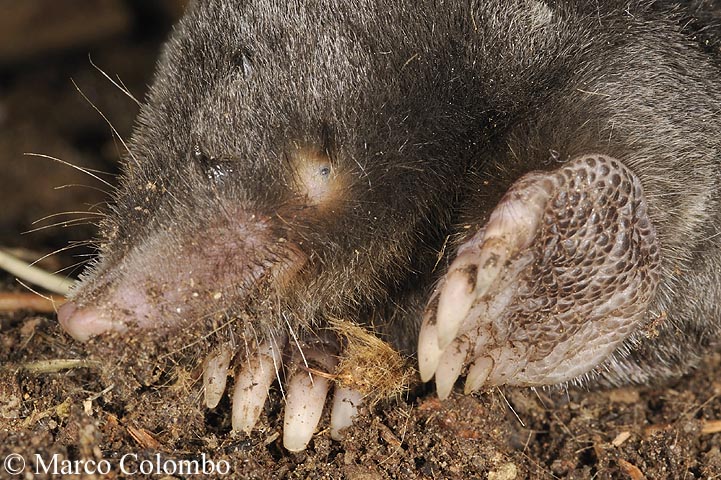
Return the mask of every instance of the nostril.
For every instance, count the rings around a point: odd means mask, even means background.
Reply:
[[[58,309],[58,320],[64,330],[75,339],[81,341],[86,341],[95,336],[113,330],[121,331],[125,330],[125,325],[114,322],[99,310],[90,307],[80,308],[73,302],[67,302]]]

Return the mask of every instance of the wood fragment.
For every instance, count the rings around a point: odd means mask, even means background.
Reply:
[[[625,473],[633,480],[645,480],[646,478],[639,468],[627,461],[619,458],[618,463],[624,473]]]
[[[624,443],[628,438],[630,438],[631,434],[629,431],[625,431],[618,434],[611,443],[614,447],[618,447]]]
[[[113,383],[101,391],[87,398],[87,400],[88,400],[92,402],[96,400],[112,390],[114,387],[115,389],[115,384]]]
[[[721,432],[721,420],[704,420],[702,423],[701,434],[712,434]]]
[[[279,438],[281,432],[275,431],[264,440],[263,445],[267,446],[274,442]]]
[[[9,293],[0,293],[0,312],[13,312],[21,310],[25,310],[42,313],[51,313],[55,312],[57,308],[67,301],[64,296],[56,295],[49,295],[45,297],[33,293],[23,292],[11,292]]]
[[[107,414],[106,417],[106,426],[114,429],[115,428],[119,427],[119,421],[116,415],[111,414]]]
[[[3,269],[20,279],[41,287],[51,292],[67,296],[76,281],[66,278],[65,276],[49,273],[42,269],[27,263],[0,249],[0,269]]]
[[[670,428],[670,424],[654,424],[648,426],[643,429],[643,433],[646,438],[650,437],[658,433],[666,431]]]
[[[22,428],[27,429],[34,425],[41,420],[55,415],[61,418],[66,418],[69,414],[72,403],[71,399],[68,397],[65,401],[59,404],[42,411],[35,410],[27,417],[22,421]]]
[[[154,449],[155,450],[160,449],[161,445],[154,437],[151,433],[146,430],[142,428],[136,428],[131,426],[127,426],[126,428],[131,437],[141,446],[144,448]]]
[[[620,388],[612,390],[608,392],[608,397],[610,401],[614,403],[631,404],[638,404],[640,401],[640,394],[638,388],[627,387],[629,388]]]
[[[23,363],[19,366],[23,370],[34,373],[55,373],[62,370],[81,368],[96,368],[100,366],[100,362],[83,359],[50,359]]]
[[[393,447],[397,448],[401,447],[402,443],[392,431],[389,427],[382,423],[378,423],[379,433],[380,437],[389,445]]]

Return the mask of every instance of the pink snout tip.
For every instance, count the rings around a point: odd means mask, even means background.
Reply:
[[[64,330],[75,339],[83,342],[88,340],[93,337],[112,330],[122,331],[125,330],[124,325],[113,321],[102,314],[100,310],[90,307],[79,308],[74,302],[67,302],[58,309],[58,320]]]

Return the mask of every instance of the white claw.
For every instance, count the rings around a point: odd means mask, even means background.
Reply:
[[[468,340],[464,339],[452,345],[443,353],[437,370],[435,375],[437,395],[442,400],[448,398],[455,382],[461,373],[470,346]]]
[[[433,376],[438,366],[443,351],[438,346],[438,342],[437,329],[435,324],[430,324],[427,317],[424,321],[419,334],[418,343],[418,361],[420,377],[423,382],[429,381]]]
[[[281,360],[281,352],[279,346],[270,342],[259,345],[258,351],[250,355],[242,365],[237,375],[233,396],[232,417],[232,428],[236,431],[241,430],[248,434],[258,421],[270,387],[276,377],[276,369]]]
[[[438,347],[443,350],[454,340],[463,322],[477,297],[475,293],[476,283],[476,276],[478,272],[478,266],[474,260],[478,257],[475,253],[466,253],[456,258],[444,280],[444,284],[440,293],[437,314]]]
[[[204,392],[205,405],[209,408],[215,408],[219,402],[225,390],[227,379],[229,366],[232,356],[231,346],[225,345],[206,359],[206,363],[203,374]]]
[[[298,452],[304,450],[312,438],[321,416],[330,384],[327,378],[300,370],[290,379],[287,389],[283,433],[283,443],[285,448],[292,452]],[[305,357],[319,363],[330,371],[334,365],[335,361],[331,356],[318,350],[309,349],[304,351]]]
[[[485,237],[503,239],[512,254],[529,246],[535,237],[545,207],[550,196],[546,182],[528,179],[512,186],[493,211],[484,228]]]
[[[469,394],[480,389],[486,381],[494,365],[493,360],[489,357],[482,357],[477,359],[471,367],[467,376],[464,391],[465,394]]]
[[[351,425],[355,416],[357,415],[359,406],[362,404],[362,394],[356,390],[343,387],[336,387],[334,394],[331,416],[331,423],[330,430],[331,438],[338,441],[343,439],[342,430]]]

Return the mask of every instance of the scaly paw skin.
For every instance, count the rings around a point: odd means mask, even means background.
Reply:
[[[644,323],[647,307],[654,295],[658,283],[660,259],[655,230],[648,217],[646,203],[639,179],[619,161],[602,155],[590,155],[577,158],[555,171],[529,173],[516,182],[498,204],[484,228],[463,244],[426,308],[418,343],[419,369],[424,382],[435,376],[439,398],[447,398],[458,376],[466,374],[465,392],[470,393],[484,387],[496,385],[539,386],[570,381],[589,372],[602,363],[627,337]]]

